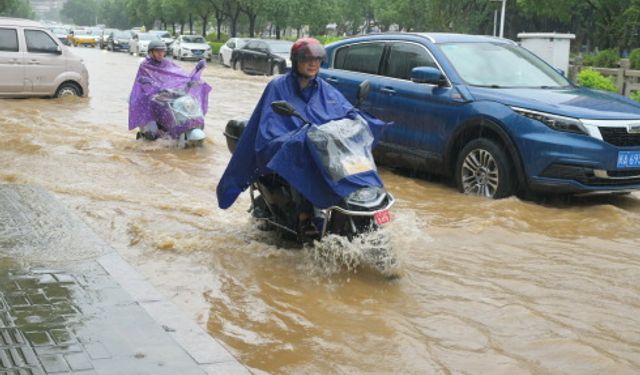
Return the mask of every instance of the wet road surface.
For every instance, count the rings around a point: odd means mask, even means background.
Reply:
[[[381,174],[387,187],[398,199],[389,233],[401,263],[402,277],[392,282],[365,271],[335,273],[313,259],[313,251],[287,249],[269,234],[256,230],[246,211],[250,203],[245,193],[229,211],[218,210],[214,190],[229,158],[222,131],[228,119],[249,117],[269,77],[251,77],[211,63],[203,76],[213,87],[205,131],[210,136],[203,148],[178,150],[168,142],[140,142],[127,129],[127,99],[140,58],[86,48],[73,49],[85,58],[91,79],[90,98],[0,100],[0,183],[38,183],[54,193],[149,279],[151,283],[230,348],[239,359],[256,370],[271,373],[404,373],[408,374],[487,373],[634,374],[640,370],[640,194],[531,202],[512,198],[496,201],[460,195],[447,184],[408,177],[383,168]],[[196,63],[181,63],[190,70]]]

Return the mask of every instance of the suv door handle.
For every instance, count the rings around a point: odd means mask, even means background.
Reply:
[[[391,87],[383,87],[381,90],[381,91],[390,95],[395,95],[396,93],[395,89],[394,89]]]
[[[331,83],[337,83],[340,81],[337,78],[333,77],[327,77],[325,80]]]
[[[38,65],[41,63],[37,60],[33,59],[31,60],[30,60],[29,64]]]

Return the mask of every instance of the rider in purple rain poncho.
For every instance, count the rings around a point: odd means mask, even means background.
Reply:
[[[208,95],[211,90],[210,86],[200,80],[202,69],[205,64],[204,60],[199,62],[194,71],[188,73],[172,61],[165,57],[167,48],[163,41],[154,40],[149,43],[149,54],[140,65],[129,100],[129,131],[139,127],[137,138],[155,139],[163,132],[169,133],[171,137],[176,138],[179,132],[185,129],[163,129],[163,124],[158,122],[159,111],[154,108],[153,97],[164,89],[185,89],[187,93],[197,98],[200,104],[202,114],[206,114],[208,107]],[[192,84],[196,82],[200,84]]]
[[[308,147],[306,143],[306,132],[309,128],[300,119],[277,114],[271,108],[271,102],[284,100],[291,104],[295,110],[311,122],[320,126],[330,121],[349,117],[362,116],[368,123],[375,138],[381,135],[382,129],[386,124],[353,107],[338,90],[317,76],[321,63],[326,57],[324,47],[315,39],[308,38],[297,41],[292,47],[291,54],[292,68],[291,72],[276,78],[268,84],[243,133],[228,165],[217,187],[218,206],[225,209],[232,205],[240,193],[261,176],[266,174],[275,173],[283,178],[315,207],[325,208],[334,204],[352,192],[363,187],[374,186],[382,187],[382,182],[377,172],[373,171],[352,175],[337,181],[332,181],[323,174]]]

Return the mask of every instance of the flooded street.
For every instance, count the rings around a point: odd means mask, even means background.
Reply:
[[[0,100],[0,183],[41,185],[48,189],[148,278],[150,282],[256,372],[291,374],[363,373],[390,374],[445,374],[476,373],[499,374],[634,374],[640,372],[640,194],[528,202],[513,198],[496,201],[460,195],[453,187],[380,169],[385,186],[397,197],[393,223],[387,228],[400,261],[401,278],[390,281],[367,271],[331,273],[315,261],[310,250],[284,249],[271,233],[258,232],[248,215],[249,199],[246,193],[226,212],[217,208],[215,187],[230,157],[222,132],[228,119],[248,117],[270,78],[248,76],[212,63],[203,76],[212,87],[205,131],[209,137],[203,148],[178,150],[169,142],[141,142],[127,128],[127,101],[140,58],[88,48],[74,48],[86,61],[90,76],[90,98]],[[182,63],[189,70],[196,64]]]

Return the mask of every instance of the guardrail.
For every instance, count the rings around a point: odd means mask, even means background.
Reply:
[[[630,69],[630,64],[628,59],[622,59],[620,62],[620,68],[604,68],[580,65],[570,65],[569,70],[569,78],[575,82],[577,76],[580,71],[587,68],[599,72],[605,76],[613,78],[619,94],[628,96],[635,91],[640,91],[640,70],[636,70]]]

